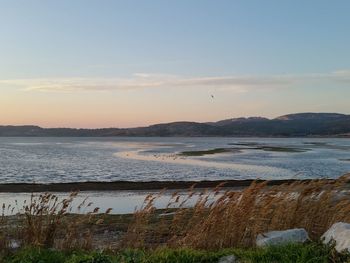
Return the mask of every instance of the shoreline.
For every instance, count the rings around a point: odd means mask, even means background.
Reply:
[[[192,186],[197,189],[204,188],[213,188],[220,184],[224,184],[223,188],[243,188],[248,186],[253,182],[266,182],[270,186],[286,184],[291,184],[295,182],[308,182],[314,180],[321,180],[319,179],[292,179],[270,180],[259,180],[248,179],[244,180],[224,180],[206,181],[208,180],[200,181],[154,181],[140,182],[124,181],[102,182],[90,182],[92,181],[84,182],[60,183],[51,183],[47,184],[41,183],[10,183],[0,184],[0,193],[9,193],[32,192],[52,192],[93,191],[111,191],[128,190],[132,191],[145,190],[160,190],[164,189],[175,190],[181,190],[188,189]],[[320,179],[323,180],[334,180],[332,179]]]
[[[6,135],[0,134],[0,138],[243,138],[241,139],[248,138],[262,138],[291,139],[304,138],[306,139],[311,138],[319,139],[317,138],[324,139],[322,138],[329,139],[334,139],[341,138],[348,139],[350,138],[350,134],[321,135],[292,135],[288,136],[278,135],[244,135],[240,134],[234,135],[178,135],[120,135],[105,135],[107,136],[101,135]]]

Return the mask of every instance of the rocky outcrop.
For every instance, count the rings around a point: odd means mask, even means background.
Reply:
[[[290,243],[303,243],[309,240],[309,238],[308,234],[306,230],[302,228],[298,229],[291,229],[283,231],[273,231],[257,235],[256,244],[259,248],[260,247],[275,245],[280,245]]]
[[[327,244],[332,243],[330,242],[335,242],[335,249],[339,252],[345,251],[346,249],[349,253],[350,251],[350,224],[341,222],[340,222],[333,224],[330,229],[325,232],[322,237],[324,243]]]

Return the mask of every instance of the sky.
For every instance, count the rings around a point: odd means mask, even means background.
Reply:
[[[272,118],[289,113],[306,112],[336,112],[350,114],[350,1],[296,0],[291,1],[269,0],[178,0],[174,1],[154,0],[45,0],[0,0],[0,125],[39,125],[43,127],[76,127],[87,128],[110,127],[134,127],[174,121],[195,121],[204,122],[244,116],[262,116]]]

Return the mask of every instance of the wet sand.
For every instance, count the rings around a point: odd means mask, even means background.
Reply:
[[[142,154],[142,150],[131,151],[119,152],[114,154],[116,157],[129,159],[143,161],[149,161],[165,163],[204,167],[212,168],[227,169],[234,169],[241,172],[239,174],[245,174],[268,173],[273,171],[284,179],[289,178],[293,175],[291,172],[285,169],[274,167],[269,166],[259,165],[236,163],[226,163],[214,161],[202,160],[195,158],[189,158],[177,154],[163,155],[148,155]],[[228,154],[227,153],[218,153],[214,155],[216,156],[222,154]]]

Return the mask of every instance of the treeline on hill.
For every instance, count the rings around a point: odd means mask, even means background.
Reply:
[[[78,129],[66,128],[43,128],[36,126],[0,126],[0,136],[67,136],[86,137],[90,136],[94,137],[117,136],[261,136],[271,137],[276,136],[287,137],[298,136],[350,136],[350,115],[339,114],[335,113],[300,113],[282,116],[274,119],[269,119],[257,117],[229,119],[210,123],[184,122],[177,122],[152,125],[147,127],[129,128]]]

